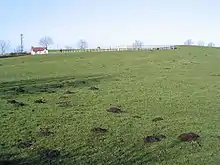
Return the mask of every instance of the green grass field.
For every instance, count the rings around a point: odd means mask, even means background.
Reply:
[[[114,52],[58,54],[42,56],[34,56],[0,59],[0,163],[29,164],[62,164],[123,165],[137,164],[196,165],[200,164],[215,165],[220,164],[220,76],[220,49],[216,48],[192,47],[181,47],[176,50],[172,50],[148,52]],[[183,142],[178,139],[179,134],[193,132],[200,136],[197,141]],[[155,135],[167,136],[160,141],[151,143],[145,143],[143,138]],[[107,109],[112,105],[120,107],[123,112],[119,113],[108,112]],[[92,132],[92,128],[103,127],[102,133]],[[46,103],[34,103],[39,99],[43,99]],[[151,121],[160,116],[160,121]],[[24,106],[16,102],[24,102]],[[96,90],[91,90],[91,87],[96,87]],[[42,130],[46,129],[42,134]]]

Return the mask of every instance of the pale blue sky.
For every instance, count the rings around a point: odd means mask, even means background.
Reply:
[[[207,43],[211,41],[220,47],[220,0],[131,0],[45,0],[0,0],[0,40],[10,40],[12,49],[20,43],[20,33],[24,33],[24,44],[26,49],[30,49],[31,45],[36,46],[40,38],[44,36],[52,36],[55,45],[51,45],[50,48],[62,47],[69,46],[76,47],[78,39],[87,39],[89,47],[95,47],[98,45],[102,46],[129,45],[136,39],[143,41],[147,45],[178,44],[182,44],[186,39],[190,38],[196,41],[202,40]]]

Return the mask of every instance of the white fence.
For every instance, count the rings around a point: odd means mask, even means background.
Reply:
[[[174,45],[146,45],[139,48],[134,48],[131,46],[122,47],[112,48],[108,48],[102,49],[104,48],[90,49],[61,49],[57,51],[64,52],[108,52],[129,51],[146,51],[161,50],[165,50],[176,49],[176,46]]]

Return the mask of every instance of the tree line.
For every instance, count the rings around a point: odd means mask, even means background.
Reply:
[[[185,45],[192,45],[205,46],[205,42],[200,40],[201,41],[196,42],[198,43],[196,45],[195,42],[194,43],[192,39],[189,39],[185,41],[184,44]],[[216,45],[212,42],[210,42],[206,45],[210,47],[212,47]]]

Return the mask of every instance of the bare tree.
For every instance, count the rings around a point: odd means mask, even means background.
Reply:
[[[188,39],[188,40],[184,42],[184,45],[192,45],[193,43],[192,39]]]
[[[20,45],[18,46],[14,49],[14,53],[21,53],[22,49]]]
[[[19,45],[14,49],[14,53],[15,53],[19,54],[20,52],[20,54],[27,53],[27,51],[26,53],[21,45]]]
[[[72,47],[70,46],[65,46],[65,49],[72,49]]]
[[[135,40],[135,42],[133,44],[133,48],[137,49],[141,49],[143,46],[143,42],[139,40]]]
[[[81,39],[80,41],[79,39],[78,45],[80,49],[86,49],[88,46],[88,44],[86,40]]]
[[[215,44],[211,42],[207,44],[209,45],[207,46],[211,47],[215,46]]]
[[[73,49],[72,48],[71,46],[65,46],[65,49],[64,50],[68,52],[69,52]]]
[[[48,48],[48,46],[53,44],[53,41],[51,37],[46,36],[44,37],[39,40],[39,44],[47,48]]]
[[[198,41],[198,46],[204,46],[205,45],[204,41]]]
[[[4,55],[7,49],[9,49],[10,45],[10,42],[8,41],[0,40],[0,54],[3,55]]]

